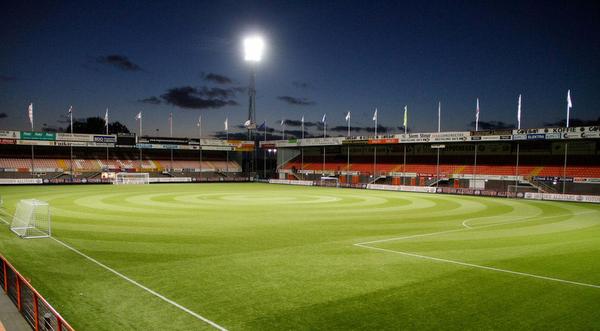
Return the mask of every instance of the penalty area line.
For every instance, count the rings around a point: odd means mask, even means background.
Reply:
[[[49,237],[63,246],[88,260],[107,270],[130,283],[142,289],[160,299],[189,314],[198,319],[208,324],[214,328],[223,331],[228,331],[227,329],[212,321],[189,309],[168,298],[153,290],[145,286],[130,278],[110,267],[102,263],[87,255],[66,243],[53,237]]]
[[[440,258],[412,253],[376,247],[364,245],[365,244],[354,244],[354,246],[375,250],[392,253],[428,260],[459,265],[467,267],[475,268],[504,273],[540,279],[545,280],[569,284],[600,289],[600,285],[591,284],[573,281],[556,278],[545,276],[503,269],[480,265],[459,261]]]

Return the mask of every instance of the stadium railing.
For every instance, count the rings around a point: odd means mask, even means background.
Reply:
[[[1,254],[0,256],[0,284],[4,292],[15,305],[28,324],[36,331],[44,331],[48,330],[63,331],[72,331],[74,330],[48,302],[35,289],[26,278],[21,275]]]

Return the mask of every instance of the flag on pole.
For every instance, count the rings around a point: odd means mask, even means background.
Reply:
[[[566,123],[566,127],[569,127],[570,113],[570,109],[573,107],[571,98],[570,89],[568,90],[567,99],[567,114]]]
[[[266,121],[262,121],[264,122],[256,129],[259,130],[264,130],[266,127]]]
[[[374,113],[372,120],[375,121],[377,121],[377,116],[378,116],[377,114],[378,112],[376,107]]]
[[[107,107],[104,118],[105,124],[105,125],[107,128],[109,124],[108,113],[108,109]]]
[[[244,127],[247,128],[251,125],[251,121],[250,120],[246,120],[244,123]]]
[[[142,113],[141,111],[136,115],[135,119],[136,117],[136,120],[141,120],[142,118]]]
[[[480,111],[479,106],[479,100],[477,97],[476,108],[476,116],[475,131],[478,131],[479,115]]]
[[[301,122],[303,126],[304,124],[304,114],[301,119]]]
[[[407,105],[405,105],[404,110],[404,112],[403,125],[406,130],[407,124]]]
[[[285,119],[282,119],[280,125],[283,126],[285,125]]]
[[[345,120],[348,122],[351,118],[351,112],[349,111],[345,117]]]
[[[322,118],[322,122],[321,120],[322,123],[326,123],[326,114],[324,114]]]
[[[72,135],[73,132],[73,125],[72,108],[73,108],[72,105],[71,105],[68,110],[68,113],[70,117],[70,129]]]
[[[32,129],[33,131],[33,103],[30,103],[29,107],[28,105],[28,115]]]
[[[197,127],[201,127],[201,124],[202,120],[201,115],[200,115],[197,122]]]
[[[228,118],[226,118],[224,122],[224,128],[227,132],[228,130]]]
[[[518,99],[518,110],[517,115],[518,125],[518,129],[522,128],[521,127],[521,102],[522,98],[520,93]]]

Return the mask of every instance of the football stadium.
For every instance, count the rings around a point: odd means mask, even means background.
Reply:
[[[289,112],[280,120],[256,84],[271,74],[262,58],[271,54],[274,67],[279,60],[273,53],[285,53],[285,42],[273,47],[275,35],[248,34],[240,38],[244,83],[213,73],[202,73],[202,79],[218,87],[175,87],[161,95],[106,109],[91,118],[75,103],[54,114],[48,103],[16,93],[18,108],[0,117],[0,330],[566,330],[600,330],[600,122],[578,120],[577,95],[594,101],[594,90],[567,88],[551,101],[565,121],[543,122],[549,113],[528,109],[526,91],[511,94],[510,107],[489,115],[479,97],[467,98],[473,126],[452,126],[460,111],[435,98],[434,107],[401,103],[386,108],[362,94],[371,106]],[[139,65],[126,57],[111,55],[92,59],[83,70],[115,79],[104,68],[114,68],[124,75],[153,75],[149,62]],[[275,100],[303,110],[317,105],[312,99],[278,96]],[[481,116],[513,119],[514,125],[482,121]],[[296,90],[311,90],[311,84],[294,81]],[[212,40],[214,53],[229,43]],[[153,107],[182,109],[160,114]],[[4,75],[0,84],[20,81]],[[83,87],[68,93],[87,93]],[[13,102],[0,100],[0,108]],[[65,127],[52,128],[53,120]],[[133,90],[146,89],[126,83]]]

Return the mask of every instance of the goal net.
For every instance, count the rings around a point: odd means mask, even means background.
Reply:
[[[124,172],[120,173],[117,173],[114,180],[113,179],[113,184],[118,184],[116,185],[125,184],[149,184],[149,174],[147,173],[129,173]]]
[[[34,199],[25,199],[19,201],[10,226],[11,231],[23,238],[42,238],[51,236],[51,222],[49,205],[47,202]]]
[[[324,176],[320,178],[321,187],[322,186],[335,187],[339,187],[339,179],[336,177]]]

